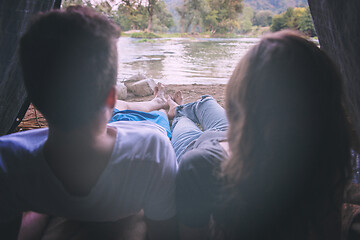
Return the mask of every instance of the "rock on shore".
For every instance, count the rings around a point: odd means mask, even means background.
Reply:
[[[127,99],[129,93],[135,96],[145,97],[146,96],[150,96],[154,94],[154,89],[156,85],[156,83],[154,79],[148,78],[144,75],[140,73],[135,75],[134,75],[127,79],[123,82],[118,83],[118,91],[117,98],[121,100],[123,100]]]

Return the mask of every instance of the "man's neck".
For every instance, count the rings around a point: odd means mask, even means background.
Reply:
[[[111,156],[116,137],[116,129],[108,126],[106,114],[93,119],[88,123],[74,129],[67,131],[49,126],[49,135],[44,147],[44,154],[46,160],[53,172],[69,192],[78,195],[86,195],[91,189],[106,166]]]
[[[55,146],[67,146],[72,147],[91,146],[98,145],[98,143],[103,141],[110,133],[107,124],[111,110],[105,108],[100,111],[89,121],[74,128],[69,130],[65,130],[49,124],[49,131],[47,143],[46,145]]]
[[[47,145],[54,146],[60,146],[64,147],[69,146],[69,147],[73,146],[78,148],[82,146],[91,146],[95,145],[107,136],[108,132],[106,124],[101,126],[94,124],[86,124],[88,125],[83,125],[71,130],[64,130],[55,128],[50,126],[49,128],[49,132],[47,141]]]

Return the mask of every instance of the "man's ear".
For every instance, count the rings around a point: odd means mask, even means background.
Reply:
[[[111,109],[115,107],[116,102],[117,90],[116,86],[113,86],[109,91],[108,95],[106,99],[106,104],[110,109],[111,107]]]

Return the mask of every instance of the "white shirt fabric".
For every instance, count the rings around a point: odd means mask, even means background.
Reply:
[[[43,156],[43,147],[48,135],[48,129],[33,130],[0,137],[0,221],[9,221],[23,212],[29,210],[64,217],[70,219],[86,221],[114,221],[136,213],[143,209],[146,217],[152,220],[165,220],[175,216],[175,201],[174,197],[177,166],[175,154],[164,129],[158,125],[146,121],[132,122],[121,121],[108,124],[117,128],[116,140],[110,160],[89,194],[83,197],[75,196],[68,193],[49,167]]]

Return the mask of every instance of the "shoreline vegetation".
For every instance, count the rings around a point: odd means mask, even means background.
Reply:
[[[150,43],[154,43],[160,41],[166,41],[167,39],[178,38],[199,39],[197,38],[221,38],[225,39],[254,38],[260,38],[265,35],[271,32],[269,27],[263,27],[259,28],[255,28],[250,32],[246,34],[225,33],[223,34],[212,34],[208,32],[198,33],[199,32],[191,33],[156,33],[144,31],[134,30],[130,31],[122,32],[120,37],[128,37],[138,39],[139,43],[145,42]],[[314,41],[318,45],[319,45],[317,36],[311,37],[308,36],[310,40]]]
[[[166,38],[259,38],[263,35],[271,32],[269,27],[254,27],[252,30],[245,34],[227,33],[219,34],[221,33],[215,34],[210,33],[212,32],[204,32],[198,33],[200,32],[184,33],[157,33],[149,32],[145,31],[135,30],[126,31],[121,33],[121,37],[127,37],[143,39]]]
[[[184,101],[185,103],[192,102],[198,99],[203,95],[209,94],[215,98],[222,107],[224,107],[225,97],[225,92],[226,84],[165,84],[166,89],[166,93],[171,96],[177,91],[179,90],[183,93]],[[23,119],[18,126],[15,131],[15,132],[47,127],[48,125],[44,117],[39,111],[35,109],[33,105],[30,105]],[[152,95],[143,97],[136,96],[132,94],[128,94],[128,96],[125,101],[133,102],[137,101],[138,102],[151,100],[153,97]],[[76,121],[76,119],[73,120]]]
[[[123,36],[127,36],[144,39],[180,37],[199,38],[234,38],[259,37],[268,32],[274,32],[286,29],[297,30],[310,37],[316,36],[316,33],[308,4],[306,0],[298,0],[296,4],[290,3],[286,0],[282,0],[275,2],[272,0],[262,0],[260,4],[252,0],[238,0],[227,2],[219,0],[190,0],[186,1],[180,0],[156,0],[141,2],[134,0],[113,1],[67,0],[63,0],[61,8],[77,5],[81,5],[91,7],[103,14],[120,26],[124,32]],[[127,32],[132,32],[129,36]]]

